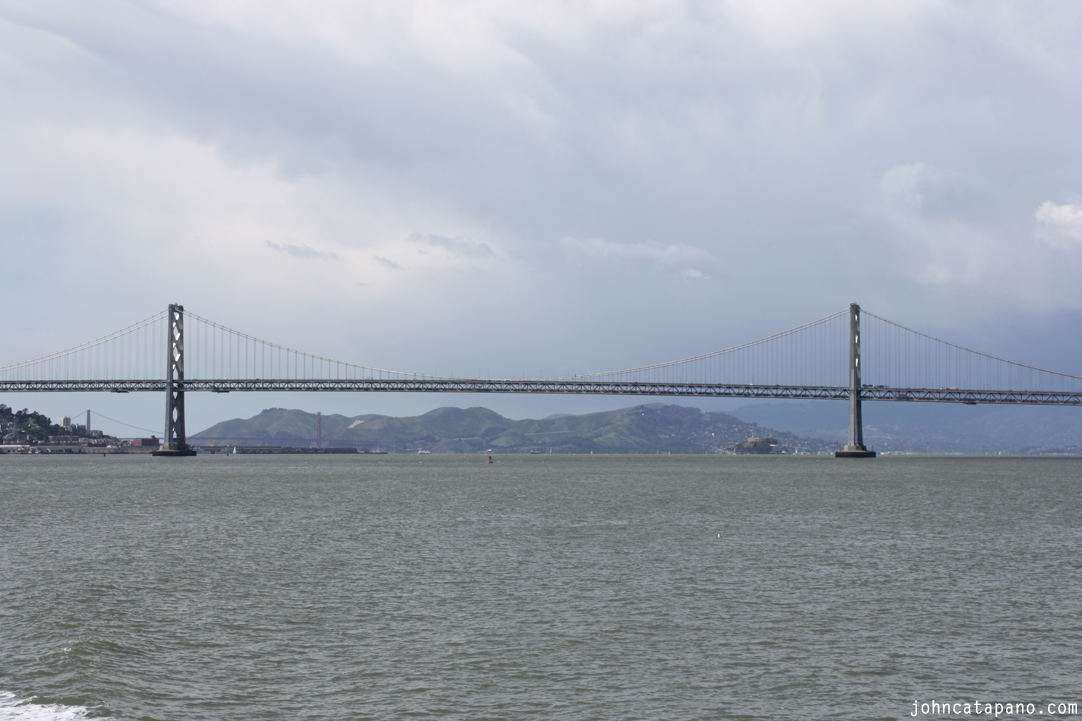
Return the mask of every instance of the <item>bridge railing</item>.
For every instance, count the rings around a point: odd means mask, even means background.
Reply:
[[[0,367],[0,381],[68,381],[86,379],[101,380],[159,380],[164,378],[166,367],[165,345],[167,333],[166,312],[161,312],[116,331],[78,345],[50,354]]]
[[[517,380],[538,382],[515,392],[546,392],[598,392],[602,389],[638,388],[632,384],[666,384],[681,395],[694,386],[740,386],[769,388],[844,389],[848,383],[848,308],[784,332],[698,356],[606,372]],[[303,381],[321,381],[324,388],[373,388],[386,381],[388,389],[517,388],[510,376],[497,385],[458,383],[485,379],[457,379],[417,372],[406,372],[335,360],[260,339],[190,312],[185,314],[184,339],[185,379],[193,390],[299,388]],[[893,397],[869,389],[889,389],[941,391],[963,390],[999,392],[1081,393],[1082,377],[1050,371],[966,349],[894,323],[864,311],[862,329],[862,379],[868,398]],[[159,313],[96,339],[53,354],[0,367],[0,384],[7,388],[51,390],[155,390],[165,377],[168,328],[166,313]],[[954,399],[954,394],[913,393],[913,399]],[[821,390],[808,390],[804,397],[835,397]],[[417,384],[412,381],[452,381],[456,383]]]
[[[315,380],[414,379],[438,377],[420,373],[399,371],[343,361],[301,351],[249,335],[192,313],[186,313],[185,344],[185,378],[233,380],[250,379]]]
[[[550,380],[661,383],[688,383],[736,385],[828,387],[846,387],[848,373],[847,364],[849,351],[847,341],[848,308],[801,326],[757,340],[688,358],[606,372],[557,377]]]
[[[864,311],[862,323],[862,337],[863,383],[867,386],[885,388],[947,390],[964,389],[990,391],[1029,391],[1049,393],[1082,393],[1082,377],[1048,370],[1008,360],[962,347],[933,337]]]

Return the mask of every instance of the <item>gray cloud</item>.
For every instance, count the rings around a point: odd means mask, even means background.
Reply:
[[[492,250],[487,244],[470,240],[460,237],[448,237],[430,234],[415,233],[410,234],[410,240],[419,243],[444,249],[455,255],[474,259],[490,258],[495,255]]]
[[[595,369],[660,346],[674,355],[700,353],[720,335],[744,341],[859,301],[873,311],[970,345],[1008,344],[1036,316],[1082,312],[1077,280],[1077,168],[1082,166],[1082,95],[1064,89],[1082,86],[1081,17],[1074,2],[1000,2],[995,13],[978,3],[757,2],[616,4],[403,2],[229,4],[0,2],[0,101],[0,241],[11,258],[45,242],[72,250],[48,280],[77,294],[93,292],[89,279],[128,286],[133,302],[159,307],[166,289],[205,313],[254,296],[309,312],[330,296],[343,324],[365,317],[373,344],[342,349],[347,356],[385,352],[408,368],[435,339],[397,335],[400,328],[451,328],[465,315],[508,329],[497,350],[448,333],[437,346],[466,367],[478,355],[491,370],[543,357],[554,368],[567,356]],[[132,269],[185,262],[174,249],[194,246],[223,263],[192,263],[186,282],[144,279]],[[243,289],[222,270],[246,261],[259,242],[290,258],[331,263],[271,263],[246,277]],[[340,255],[300,244],[263,242],[264,237],[319,238]],[[12,293],[41,286],[45,279],[31,272],[12,280]],[[388,284],[371,278],[403,263],[411,269]],[[642,328],[667,333],[664,343],[641,344]],[[1031,338],[1013,347],[1021,357],[1040,345]],[[713,335],[703,338],[703,308],[710,309]],[[756,316],[728,311],[755,301]],[[525,330],[521,308],[539,309]]]
[[[335,261],[339,260],[338,256],[334,253],[321,251],[316,250],[306,245],[282,244],[278,244],[266,239],[266,245],[273,250],[289,255],[296,258],[307,259],[330,260]]]
[[[374,256],[374,260],[375,260],[381,265],[387,268],[394,270],[402,270],[401,265],[397,262],[390,259],[378,256]]]

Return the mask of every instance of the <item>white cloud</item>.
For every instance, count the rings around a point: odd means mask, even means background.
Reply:
[[[580,240],[572,237],[566,237],[560,240],[565,249],[573,256],[604,264],[637,263],[646,263],[661,267],[670,267],[699,262],[716,262],[713,254],[704,249],[683,243],[665,244],[652,240],[639,243],[621,243],[594,238]]]
[[[1031,243],[1024,218],[1002,217],[1002,203],[1010,201],[994,191],[984,179],[924,162],[913,162],[893,166],[879,176],[879,197],[874,214],[886,230],[892,256],[887,260],[898,275],[909,278],[917,287],[943,295],[965,289],[974,297],[983,296],[988,304],[1000,302],[1033,308],[1082,308],[1082,297],[1075,292],[1077,264],[1063,261],[1052,248],[1082,230],[1082,212],[1073,206],[1045,203],[1037,210],[1036,219],[1041,225],[1040,235],[1050,243],[1042,245]]]
[[[924,198],[922,188],[929,170],[928,165],[922,162],[897,165],[884,172],[882,179],[882,187],[885,198],[890,202],[902,203],[919,208],[923,202]]]
[[[895,165],[883,173],[881,183],[883,195],[887,203],[902,208],[940,214],[945,213],[956,216],[969,215],[972,208],[986,206],[991,198],[985,197],[989,192],[988,183],[984,179],[948,169],[933,166],[924,161]]]
[[[1082,206],[1071,204],[1057,204],[1047,200],[1035,211],[1035,218],[1041,226],[1042,231],[1041,235],[1044,239],[1052,241],[1063,240],[1082,242]]]

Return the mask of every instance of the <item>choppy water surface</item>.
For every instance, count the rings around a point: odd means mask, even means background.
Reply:
[[[1082,462],[1077,459],[876,459],[580,456],[458,457],[323,457],[0,457],[0,718],[232,719],[459,718],[463,719],[904,718],[917,700],[1082,701]]]

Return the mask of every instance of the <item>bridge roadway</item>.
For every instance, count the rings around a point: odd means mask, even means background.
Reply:
[[[746,385],[695,383],[667,383],[569,380],[453,379],[414,379],[364,379],[342,380],[316,379],[195,379],[176,382],[175,390],[190,392],[239,392],[272,391],[512,393],[589,394],[604,395],[762,398],[849,400],[849,388],[845,386]],[[935,389],[862,386],[861,400],[949,402],[971,404],[1067,405],[1082,406],[1082,391],[996,391],[948,388]],[[122,393],[167,390],[166,380],[9,380],[0,382],[0,392],[105,392]]]

